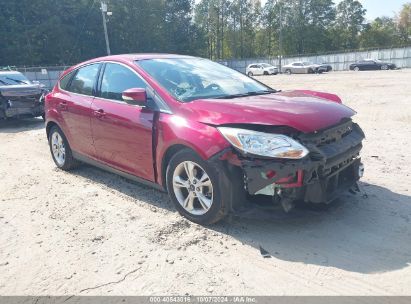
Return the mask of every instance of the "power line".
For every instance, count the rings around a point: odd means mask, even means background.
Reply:
[[[81,33],[83,33],[86,25],[89,18],[90,13],[92,10],[95,4],[96,0],[93,0],[91,5],[88,10],[84,21],[80,31],[79,35],[77,35],[77,38],[75,42],[73,47],[73,51],[70,53],[70,57],[69,58],[68,63],[71,64],[71,60],[74,52],[77,48],[78,43],[81,37]]]

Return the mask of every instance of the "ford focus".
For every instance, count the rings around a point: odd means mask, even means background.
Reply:
[[[288,211],[298,202],[313,204],[328,204],[345,191],[356,185],[363,171],[360,155],[364,133],[352,119],[355,111],[344,105],[339,97],[333,94],[304,90],[282,92],[271,88],[234,70],[209,60],[187,56],[160,54],[131,54],[96,58],[67,69],[45,100],[46,130],[52,158],[58,168],[69,170],[85,162],[167,192],[180,213],[192,221],[203,224],[211,224],[223,219],[227,214],[246,210],[263,197]]]

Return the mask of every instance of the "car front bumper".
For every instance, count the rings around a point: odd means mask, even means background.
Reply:
[[[36,117],[40,116],[44,114],[44,99],[42,95],[36,96],[11,97],[6,98],[2,99],[0,103],[0,118],[27,117]]]
[[[361,177],[364,169],[360,156],[360,152],[362,148],[362,142],[365,136],[360,127],[350,120],[334,127],[312,134],[303,134],[297,139],[308,148],[311,153],[302,160],[288,160],[252,158],[238,153],[232,153],[238,157],[238,161],[231,161],[235,165],[240,166],[244,174],[244,186],[249,195],[261,195],[277,196],[277,199],[290,201],[301,200],[312,203],[328,203],[335,199],[340,193],[352,188]]]

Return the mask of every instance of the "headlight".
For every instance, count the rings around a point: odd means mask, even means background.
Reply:
[[[217,128],[224,137],[235,147],[243,152],[255,155],[275,158],[298,159],[305,157],[309,152],[305,147],[291,138],[284,135],[265,133],[249,130],[226,127]]]

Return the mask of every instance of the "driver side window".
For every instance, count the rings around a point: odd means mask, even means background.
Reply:
[[[123,101],[122,96],[123,91],[133,88],[146,88],[145,82],[134,72],[128,68],[123,66],[119,64],[111,63],[107,63],[104,72],[101,85],[100,93],[100,97],[108,99]]]

